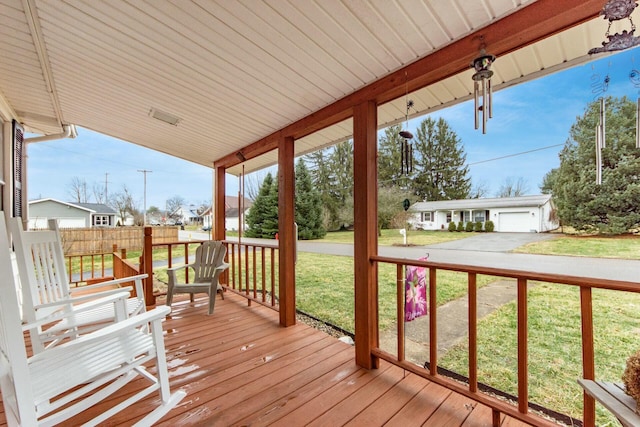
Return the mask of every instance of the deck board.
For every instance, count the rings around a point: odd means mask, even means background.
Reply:
[[[227,292],[224,300],[218,299],[214,314],[207,317],[207,299],[201,298],[192,303],[185,299],[175,302],[171,316],[164,324],[167,355],[172,390],[182,389],[188,393],[185,399],[159,422],[159,426],[296,426],[300,425],[435,426],[491,426],[492,414],[489,408],[382,360],[379,369],[368,371],[356,366],[353,347],[304,324],[281,329],[276,311],[257,304],[248,307],[245,299]],[[64,425],[78,425],[146,385],[144,379],[136,379],[110,399],[71,419]],[[151,410],[159,398],[153,395],[111,418],[105,425],[131,425]],[[504,425],[521,426],[526,425],[503,415]],[[0,426],[5,426],[4,412],[0,412]]]

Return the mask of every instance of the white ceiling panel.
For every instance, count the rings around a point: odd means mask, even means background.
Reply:
[[[410,65],[536,2],[521,0],[97,0],[0,0],[0,93],[28,130],[48,134],[61,132],[63,124],[74,124],[207,166],[277,132]],[[499,58],[494,66],[497,89],[559,68],[588,60],[585,51],[601,43],[607,25],[599,18]],[[469,98],[472,90],[471,71],[467,70],[409,94],[416,104],[410,115],[423,114]],[[302,154],[352,137],[351,118],[296,140],[295,154]],[[380,126],[404,121],[406,110],[405,95],[378,107]],[[246,172],[276,163],[276,150],[244,163]],[[176,127],[149,117],[153,107],[182,119]],[[232,166],[229,172],[240,173],[242,166]]]

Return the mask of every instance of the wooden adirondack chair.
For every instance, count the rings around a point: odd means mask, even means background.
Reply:
[[[169,268],[167,271],[168,275],[168,287],[166,301],[166,305],[171,306],[174,294],[183,293],[189,293],[191,302],[194,302],[194,293],[207,293],[209,297],[208,315],[212,314],[215,306],[216,292],[220,292],[224,300],[223,290],[219,283],[219,275],[230,266],[223,261],[227,250],[225,245],[219,241],[206,241],[196,249],[195,258],[195,262],[181,266]],[[183,269],[189,268],[193,269],[194,274],[193,283],[179,283],[176,276],[176,271]]]
[[[68,338],[73,338],[102,326],[106,322],[112,322],[146,311],[142,281],[147,275],[140,275],[103,282],[93,285],[72,288],[69,283],[59,231],[55,220],[49,220],[49,230],[39,231],[24,231],[20,218],[10,218],[9,227],[15,250],[20,279],[20,287],[22,295],[22,311],[23,321],[31,326],[30,333],[34,352],[41,352],[45,347],[55,345]],[[131,282],[135,283],[136,293],[135,297],[125,299],[124,307],[114,303],[122,296],[123,290],[128,297],[132,287],[121,287]]]
[[[158,389],[160,396],[160,402],[157,408],[147,415],[138,425],[150,426],[181,401],[186,393],[181,391],[170,393],[161,321],[170,313],[169,307],[161,307],[106,326],[78,338],[28,357],[21,325],[17,287],[13,271],[4,214],[0,210],[0,387],[8,426],[49,426],[58,424],[98,403],[114,393],[139,375],[152,383],[91,420],[87,425],[96,425]],[[143,364],[148,364],[155,360],[156,372],[155,376],[144,368]]]

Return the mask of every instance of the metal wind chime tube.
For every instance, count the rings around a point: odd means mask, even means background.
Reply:
[[[640,149],[640,99],[639,97],[637,101],[636,120],[636,148]]]
[[[602,182],[602,151],[601,153],[602,145],[602,125],[598,125],[596,128],[596,184],[601,186]]]
[[[601,97],[600,102],[600,115],[601,137],[601,148],[605,148],[606,146],[605,129],[606,131],[605,104],[605,99]]]

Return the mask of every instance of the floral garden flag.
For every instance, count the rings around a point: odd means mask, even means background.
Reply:
[[[411,321],[419,317],[427,314],[426,287],[426,267],[406,266],[405,275],[405,321]],[[425,257],[419,258],[420,261],[425,261],[428,259],[428,255]]]

